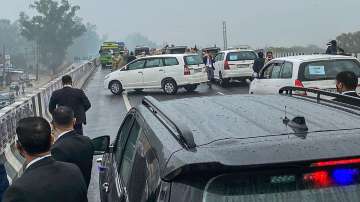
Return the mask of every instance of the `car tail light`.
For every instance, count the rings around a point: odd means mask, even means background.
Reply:
[[[184,65],[184,75],[190,75],[191,74],[190,71],[189,67],[186,65]]]
[[[299,79],[295,80],[295,87],[299,87],[304,88],[304,87],[303,83],[299,80],[297,80]]]
[[[312,162],[311,167],[320,167],[333,166],[349,164],[360,164],[360,158],[355,158],[351,159],[344,159],[338,160],[324,161],[313,163]]]
[[[224,65],[224,70],[230,70],[230,66],[227,60],[225,60]]]

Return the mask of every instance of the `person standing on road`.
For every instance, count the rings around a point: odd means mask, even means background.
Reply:
[[[253,71],[257,74],[259,74],[260,70],[264,67],[265,62],[264,53],[262,52],[258,52],[258,57],[259,58],[255,59],[253,67]]]
[[[4,164],[2,163],[0,163],[0,202],[2,201],[3,194],[6,189],[8,188],[9,184],[7,177],[7,175]]]
[[[267,51],[266,54],[266,59],[265,63],[269,62],[269,61],[273,60],[273,52],[271,51]]]
[[[134,56],[134,52],[131,51],[129,57],[128,55],[127,63],[129,63],[135,60],[137,58]]]
[[[72,163],[78,166],[82,172],[86,184],[88,189],[90,183],[94,150],[91,140],[87,137],[79,135],[77,133],[74,129],[74,123],[76,122],[73,111],[68,107],[60,106],[54,110],[53,115],[53,126],[55,137],[55,141],[51,149],[51,154],[55,160],[65,162]]]
[[[24,172],[6,191],[3,198],[3,202],[87,202],[87,191],[85,181],[79,168],[74,164],[56,161],[50,156],[50,149],[52,140],[50,124],[43,118],[39,117],[29,117],[19,121],[17,125],[16,131],[18,139],[16,145],[20,153],[26,160],[26,167]]]
[[[330,41],[327,45],[328,45],[326,52],[326,54],[335,55],[337,55],[338,51],[337,41],[335,40]]]
[[[52,93],[49,104],[49,111],[52,115],[57,106],[66,106],[72,109],[74,113],[76,120],[74,128],[78,134],[83,135],[83,123],[85,126],[87,122],[86,119],[86,112],[91,108],[91,104],[88,98],[82,89],[72,88],[72,78],[68,75],[64,75],[62,79],[63,88],[55,91]]]
[[[356,93],[356,89],[358,85],[358,78],[354,72],[348,71],[345,71],[338,73],[336,77],[336,88],[339,94],[346,95],[355,97],[360,98],[360,96]],[[335,98],[334,101],[342,102],[348,104],[353,105],[360,106],[360,100],[356,102],[352,101],[345,98]]]
[[[206,67],[208,78],[208,84],[209,88],[212,88],[212,82],[214,78],[214,69],[215,71],[214,65],[214,61],[215,63],[213,56],[207,51],[204,58],[203,57],[203,61]]]

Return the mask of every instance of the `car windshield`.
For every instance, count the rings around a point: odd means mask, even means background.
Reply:
[[[199,55],[190,55],[192,56],[187,56],[183,57],[185,58],[185,64],[188,65],[198,65],[203,63],[203,62],[201,58]]]
[[[335,79],[337,74],[343,71],[351,71],[355,73],[359,78],[360,76],[360,67],[359,62],[356,61],[351,59],[347,59],[345,60],[335,60],[319,61],[304,63],[300,66],[299,75],[299,79],[303,81],[324,80],[333,80]]]
[[[359,168],[344,167],[346,168],[340,168],[324,170],[318,170],[301,173],[283,173],[259,175],[241,175],[233,174],[223,175],[213,178],[207,183],[203,196],[203,202],[222,202],[263,201],[265,202],[270,201],[290,201],[294,202],[299,201],[337,202],[344,201],[360,201]]]
[[[239,52],[230,52],[227,56],[227,60],[230,61],[234,61],[251,60],[255,60],[257,57],[256,53],[255,53],[252,51],[243,51]]]

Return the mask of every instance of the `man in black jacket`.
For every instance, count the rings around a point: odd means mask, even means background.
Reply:
[[[7,177],[7,175],[4,164],[3,165],[0,161],[0,202],[3,200],[1,200],[3,195],[4,191],[8,188],[9,184]]]
[[[253,67],[253,71],[258,74],[260,71],[264,66],[265,62],[264,53],[262,52],[258,52],[258,58],[255,59]]]
[[[71,108],[74,112],[76,120],[74,127],[78,134],[83,135],[83,128],[82,124],[86,124],[86,111],[90,109],[91,105],[89,100],[85,94],[81,89],[72,88],[72,78],[68,75],[64,75],[62,79],[63,88],[58,90],[54,91],[50,99],[49,108],[50,113],[52,114],[56,107],[59,106],[66,106]]]
[[[52,141],[50,124],[44,119],[39,117],[31,117],[20,120],[16,129],[17,137],[18,135],[17,148],[20,153],[26,160],[26,168],[22,176],[15,181],[6,191],[3,198],[3,202],[83,202],[87,202],[87,191],[85,182],[80,170],[76,165],[68,163],[56,161],[51,157],[50,152],[51,143]]]
[[[348,71],[344,71],[337,74],[336,79],[336,86],[337,90],[340,94],[360,98],[358,94],[356,93],[356,89],[358,85],[358,78],[354,72]],[[336,98],[335,101],[341,102],[352,105],[359,106],[360,108],[360,99],[359,101],[355,100],[351,100],[344,98]]]
[[[60,106],[53,111],[53,126],[55,133],[56,138],[54,143],[51,149],[51,154],[55,160],[64,162],[73,163],[79,167],[84,177],[87,187],[88,187],[90,182],[93,158],[94,153],[94,149],[90,139],[88,137],[79,135],[76,132],[73,127],[75,120],[73,111],[67,107]]]

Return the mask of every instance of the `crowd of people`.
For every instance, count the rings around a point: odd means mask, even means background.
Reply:
[[[17,138],[16,145],[17,149],[26,162],[26,166],[22,175],[9,186],[6,173],[4,168],[4,164],[0,164],[0,198],[4,202],[16,202],[20,201],[25,202],[87,202],[87,191],[90,184],[94,150],[91,140],[87,136],[83,136],[82,124],[86,124],[86,111],[90,109],[91,105],[87,97],[83,91],[72,87],[72,78],[67,75],[62,77],[63,88],[53,92],[50,99],[49,110],[52,115],[52,121],[50,122],[41,117],[28,117],[20,120],[17,124],[16,130]]]

